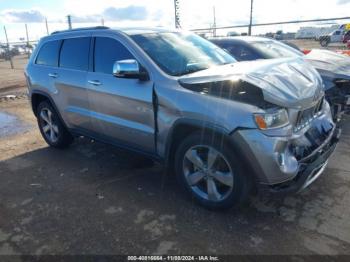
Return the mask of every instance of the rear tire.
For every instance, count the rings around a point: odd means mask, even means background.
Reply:
[[[58,114],[51,104],[47,101],[43,101],[38,105],[37,110],[37,119],[39,128],[41,133],[47,144],[53,147],[58,148],[66,148],[72,143],[73,139],[72,135],[68,131],[63,124]]]
[[[180,184],[191,197],[202,206],[211,209],[224,209],[232,207],[239,207],[249,199],[252,187],[252,180],[249,175],[243,172],[242,163],[236,155],[234,151],[227,142],[219,138],[208,135],[204,135],[200,132],[196,132],[184,139],[177,149],[175,156],[175,171]]]

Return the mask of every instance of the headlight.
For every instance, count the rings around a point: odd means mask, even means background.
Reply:
[[[284,109],[279,109],[278,111],[271,113],[258,114],[254,114],[254,118],[256,123],[259,128],[263,130],[277,128],[285,126],[289,124],[289,120],[287,111]]]

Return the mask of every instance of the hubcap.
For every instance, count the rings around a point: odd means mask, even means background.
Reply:
[[[234,176],[231,168],[227,160],[220,152],[209,146],[201,145],[199,146],[195,146],[189,149],[184,156],[183,165],[183,170],[186,180],[192,191],[202,198],[208,200],[217,202],[226,199],[233,190],[234,182]]]
[[[41,110],[40,115],[42,128],[43,132],[47,139],[54,143],[55,142],[58,140],[58,136],[59,132],[58,127],[56,124],[51,111],[49,109],[45,108]]]

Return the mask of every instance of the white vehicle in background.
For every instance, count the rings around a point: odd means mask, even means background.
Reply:
[[[0,59],[1,57],[5,52],[5,49],[0,46]]]
[[[311,26],[305,27],[301,27],[297,32],[295,36],[296,39],[314,39],[318,41],[319,41],[320,36],[327,35],[331,33],[335,30],[337,30],[339,29],[339,25],[332,25],[334,26],[326,27]]]
[[[338,29],[327,35],[323,35],[319,37],[319,40],[322,47],[326,47],[327,46],[331,43],[340,43],[343,41],[343,37],[345,33],[345,31],[340,29]]]
[[[26,54],[27,52],[26,47],[24,46],[16,46],[17,49],[20,55]]]

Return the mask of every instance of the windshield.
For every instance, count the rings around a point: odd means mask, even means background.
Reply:
[[[142,48],[159,67],[168,74],[174,76],[179,76],[207,69],[213,66],[228,64],[236,62],[234,58],[223,50],[219,48],[215,45],[199,36],[191,33],[175,32],[168,32],[166,33],[158,33],[135,35],[131,36],[134,41]]]
[[[299,57],[303,56],[303,54],[297,50],[288,46],[284,44],[272,41],[259,41],[255,42],[251,42],[251,45],[264,55],[267,59],[277,58],[286,57]]]

